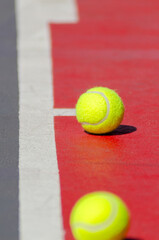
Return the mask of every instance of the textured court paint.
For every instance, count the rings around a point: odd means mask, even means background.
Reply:
[[[75,201],[85,193],[96,190],[106,190],[114,192],[120,196],[126,201],[132,212],[132,223],[129,236],[135,239],[148,240],[158,240],[159,208],[159,191],[158,187],[159,175],[159,155],[158,134],[159,104],[157,100],[159,89],[159,73],[158,69],[159,55],[159,39],[158,35],[159,29],[158,1],[137,1],[115,0],[109,1],[101,0],[99,5],[99,0],[78,0],[80,20],[78,24],[51,24],[52,42],[52,55],[54,63],[53,81],[54,87],[54,106],[58,109],[74,108],[78,97],[90,87],[102,85],[116,90],[123,99],[126,109],[123,125],[111,135],[105,136],[95,136],[84,133],[81,127],[73,117],[55,117],[55,127],[57,152],[60,176],[64,227],[66,231],[66,240],[73,240],[68,224],[70,211]]]
[[[20,99],[20,111],[19,115],[20,119],[20,161],[19,165],[20,173],[20,181],[19,185],[20,193],[20,240],[52,240],[54,239],[63,240],[63,231],[61,217],[60,193],[59,180],[59,176],[57,164],[56,151],[54,137],[52,102],[52,85],[50,49],[49,26],[49,21],[56,21],[71,22],[76,20],[76,15],[74,9],[74,1],[70,0],[64,0],[60,1],[52,0],[45,1],[29,0],[16,0],[17,10],[18,47],[18,65],[19,77]]]
[[[158,24],[159,20],[158,7],[159,4],[157,0],[152,1],[148,0],[140,1],[136,0],[132,2],[125,0],[120,1],[116,0],[108,1],[101,0],[100,3],[96,0],[89,0],[83,1],[79,0],[78,3],[80,20],[78,24],[52,24],[51,29],[52,32],[54,68],[54,82],[55,108],[67,108],[74,107],[77,100],[78,96],[88,88],[98,85],[102,85],[119,90],[126,93],[125,86],[130,93],[133,89],[134,95],[138,94],[139,89],[137,87],[141,89],[141,99],[148,99],[148,91],[143,91],[143,85],[146,80],[146,86],[153,84],[158,84],[159,39],[158,33],[159,29]],[[119,82],[123,82],[122,86]]]
[[[148,160],[145,155],[142,155],[142,150],[138,142],[139,140],[144,141],[145,138],[142,139],[142,124],[141,122],[137,131],[131,126],[122,126],[111,135],[99,136],[84,133],[74,117],[60,117],[55,117],[55,121],[57,152],[58,161],[60,172],[60,176],[62,196],[62,200],[64,223],[64,227],[66,231],[66,240],[73,240],[69,226],[69,215],[72,208],[78,198],[89,192],[99,190],[104,190],[113,192],[121,197],[127,204],[131,211],[131,228],[128,236],[136,240],[140,239],[149,240],[151,239],[158,240],[158,225],[159,221],[158,192],[159,166],[153,162],[153,156]]]
[[[19,144],[19,131],[18,108],[18,91],[17,68],[16,38],[15,14],[14,7],[14,1],[10,0],[1,0],[0,3],[0,240],[18,240],[18,207],[19,203],[18,198],[19,193],[18,192],[18,166]]]

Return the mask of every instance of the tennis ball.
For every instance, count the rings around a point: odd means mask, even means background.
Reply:
[[[73,235],[76,240],[123,240],[128,230],[129,226],[129,222],[130,216],[129,211],[123,201],[117,196],[111,193],[107,192],[94,192],[86,195],[78,200],[71,212],[70,219],[70,224]]]
[[[81,123],[82,127],[88,132],[96,134],[101,134],[110,132],[116,129],[120,124],[123,118],[124,114],[124,106],[122,101],[118,94],[115,91],[108,88],[102,87],[95,87],[90,89],[86,91],[88,92],[82,94],[79,98],[76,105],[76,116],[79,123]]]

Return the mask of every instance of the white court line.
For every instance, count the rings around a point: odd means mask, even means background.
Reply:
[[[53,112],[54,116],[76,116],[76,112],[75,109],[54,109]]]
[[[77,8],[74,0],[47,0],[43,1],[35,0],[16,0],[17,24],[18,44],[17,42],[18,58],[18,69],[20,98],[19,103],[20,110],[19,114],[20,128],[20,140],[19,172],[20,176],[19,188],[20,194],[19,198],[20,208],[20,240],[59,240],[63,239],[63,234],[60,200],[60,196],[59,177],[55,144],[54,127],[52,109],[53,104],[52,93],[52,76],[50,50],[49,28],[48,25],[49,22],[77,22]]]

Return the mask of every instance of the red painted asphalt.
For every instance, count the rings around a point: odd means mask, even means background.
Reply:
[[[115,1],[79,0],[78,3],[80,20],[78,24],[51,24],[52,50],[54,73],[53,77],[55,108],[74,108],[79,95],[87,89],[94,86],[105,86],[116,90],[123,99],[126,109],[123,125],[119,130],[108,136],[96,136],[85,134],[74,117],[55,117],[55,128],[58,162],[60,174],[63,219],[66,232],[66,240],[73,240],[68,223],[70,211],[75,201],[85,193],[95,190],[105,190],[115,192],[127,202],[132,214],[132,222],[129,236],[140,240],[158,240],[159,211],[158,206],[159,193],[157,187],[159,176],[158,132],[159,106],[157,99],[159,88],[159,73],[158,69],[159,59],[159,6],[158,1]]]

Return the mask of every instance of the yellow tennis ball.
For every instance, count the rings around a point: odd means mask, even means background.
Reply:
[[[129,211],[126,206],[124,202],[117,196],[111,193],[107,192],[94,192],[90,193],[79,199],[73,208],[70,217],[70,224],[72,232],[76,240],[122,240],[124,239],[129,227],[130,216]]]
[[[110,132],[116,129],[120,124],[123,118],[124,114],[124,106],[122,101],[118,94],[115,91],[108,88],[102,87],[95,87],[88,90],[80,96],[76,105],[76,116],[79,123],[81,123],[82,127],[88,132],[96,134],[101,134]]]

